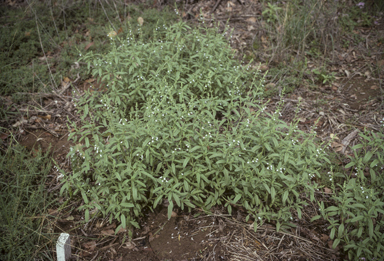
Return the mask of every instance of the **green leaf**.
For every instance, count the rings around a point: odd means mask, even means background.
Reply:
[[[179,196],[175,193],[174,192],[172,196],[173,198],[176,202],[177,206],[181,207],[180,206],[181,204]]]
[[[241,194],[237,194],[234,200],[233,199],[233,204],[236,204],[239,199],[240,201],[240,199],[242,195]]]
[[[157,174],[157,172],[158,174],[162,166],[162,162],[160,162],[157,166],[155,173]]]
[[[371,178],[371,182],[376,182],[377,178],[375,171],[371,168],[370,171]]]
[[[193,152],[198,149],[202,147],[200,146],[196,146],[192,148],[189,152]]]
[[[334,238],[336,229],[334,228],[331,229],[330,238],[333,239]]]
[[[153,208],[156,208],[159,202],[162,198],[162,196],[158,196],[154,202]]]
[[[117,234],[120,230],[122,228],[122,224],[121,224],[118,226],[117,227],[115,230],[115,235],[117,235]]]
[[[81,191],[81,194],[83,199],[86,205],[87,204],[89,203],[89,201],[84,191]]]
[[[140,228],[139,224],[135,221],[130,221],[130,224],[134,226],[135,228],[140,229]]]
[[[372,238],[374,234],[373,233],[373,223],[371,218],[368,218],[368,222],[369,234],[370,238]]]
[[[127,208],[131,208],[135,206],[131,203],[121,203],[120,205]]]
[[[264,143],[265,148],[269,151],[273,151],[272,150],[268,143]]]
[[[289,195],[289,191],[287,190],[283,193],[282,200],[282,201],[284,205],[286,201],[287,200]]]
[[[360,149],[358,148],[363,148],[363,144],[358,144],[354,146],[351,148],[354,150]]]
[[[137,193],[137,189],[132,183],[132,194],[133,198],[135,201],[138,200]]]
[[[339,245],[340,241],[340,239],[338,238],[334,240],[332,247],[334,249]]]
[[[89,222],[90,216],[89,210],[88,208],[85,212],[85,221],[88,222]]]
[[[281,225],[282,224],[278,221],[277,220],[276,227],[276,232],[279,232]]]
[[[266,183],[263,183],[264,188],[265,187],[269,194],[270,192],[271,194],[271,191],[269,187]]]
[[[286,153],[284,155],[284,163],[287,163],[288,161],[289,155],[290,154]]]
[[[124,214],[121,214],[120,218],[122,227],[125,229],[126,227],[126,218]]]
[[[341,224],[338,229],[338,238],[341,238],[343,236],[344,228],[344,224]]]
[[[188,163],[190,159],[190,157],[186,157],[188,158],[185,158],[183,164],[183,168],[185,168]]]
[[[117,172],[115,172],[116,179],[117,178],[120,182],[122,180],[120,174]]]
[[[349,163],[344,167],[347,169],[355,165],[355,162],[353,161]]]
[[[275,198],[276,192],[274,187],[271,187],[271,193],[270,191],[271,195],[272,202],[274,202]]]
[[[85,142],[87,147],[91,146],[90,145],[88,137],[85,137]]]
[[[143,142],[142,147],[145,147],[151,139],[152,138],[148,138]]]
[[[229,203],[227,207],[229,215],[231,215],[232,211],[232,207]]]
[[[363,232],[363,227],[361,226],[358,231],[358,232],[356,236],[359,238],[360,238]]]
[[[87,116],[89,112],[88,108],[88,104],[87,103],[84,107],[84,112],[83,119]]]
[[[326,209],[327,212],[334,211],[339,211],[339,208],[335,206],[331,206]]]
[[[355,222],[362,220],[364,217],[362,216],[357,216],[351,220],[352,223]]]
[[[172,171],[175,175],[176,174],[175,165],[173,162],[171,165],[172,169]]]
[[[363,204],[359,203],[355,203],[357,204],[350,205],[355,208],[358,207],[363,209],[367,209],[366,208]]]
[[[376,166],[379,162],[379,161],[380,160],[376,159],[370,164],[370,168],[372,168]]]
[[[278,142],[275,137],[272,137],[272,140],[274,144],[275,148],[279,147],[278,146]]]
[[[370,151],[368,151],[365,155],[363,159],[363,162],[366,163],[370,160],[373,155],[374,154]]]
[[[312,222],[316,220],[321,218],[323,216],[319,215],[316,215],[318,216],[315,216],[309,221]]]
[[[173,208],[173,201],[171,201],[173,200],[169,201],[168,210],[168,219],[170,219],[172,214]]]

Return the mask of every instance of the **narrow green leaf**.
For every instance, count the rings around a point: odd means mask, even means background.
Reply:
[[[180,208],[181,202],[179,196],[175,193],[174,192],[172,196],[173,198],[176,202],[177,206],[179,206]]]
[[[272,137],[272,140],[274,144],[275,148],[279,147],[278,146],[278,142],[275,137]]]
[[[232,207],[229,203],[227,207],[229,215],[231,215],[232,211]]]
[[[287,163],[288,161],[289,155],[290,154],[286,153],[284,155],[284,163]]]
[[[357,216],[351,220],[352,223],[355,222],[362,220],[364,217],[362,216]]]
[[[263,183],[264,188],[265,187],[269,194],[270,192],[271,194],[271,191],[269,187],[266,183]]]
[[[355,162],[353,161],[349,163],[344,167],[347,169],[355,165]]]
[[[175,175],[176,174],[175,165],[173,162],[171,165],[172,169],[172,171]]]
[[[374,234],[373,231],[373,223],[371,218],[368,218],[368,222],[369,234],[370,238],[372,238]]]
[[[279,232],[281,225],[282,224],[278,221],[277,220],[276,227],[276,232]]]
[[[157,166],[155,173],[157,174],[157,172],[158,174],[162,166],[162,162],[160,162]]]
[[[368,151],[365,155],[363,159],[363,162],[366,163],[370,160],[373,155],[374,154],[370,151]]]
[[[120,205],[127,208],[131,208],[135,206],[131,203],[121,203]]]
[[[170,219],[172,214],[173,208],[173,201],[171,201],[173,200],[169,201],[168,210],[168,219]]]
[[[200,146],[196,146],[194,147],[189,151],[192,152],[193,152],[198,149],[201,148]]]
[[[338,238],[341,238],[343,236],[344,228],[344,224],[341,224],[338,229]]]
[[[326,211],[330,212],[331,211],[338,211],[339,209],[339,208],[335,206],[331,206],[327,208]]]
[[[289,191],[287,190],[283,193],[282,200],[282,201],[284,205],[287,199],[288,199]]]
[[[124,214],[121,214],[120,218],[121,224],[124,229],[126,228],[126,218]]]
[[[162,198],[161,196],[158,196],[154,202],[153,208],[156,208],[158,204]]]
[[[309,221],[312,222],[316,220],[321,218],[321,215],[318,215],[314,217]]]
[[[190,157],[186,157],[188,158],[185,158],[183,164],[183,168],[185,168],[188,163],[190,159]]]
[[[89,222],[90,216],[89,210],[88,208],[85,212],[85,221],[88,222]]]
[[[130,221],[130,224],[134,226],[135,228],[140,229],[140,228],[139,224],[135,221]]]
[[[86,205],[87,204],[89,203],[89,201],[84,191],[81,191],[81,194],[83,199]]]
[[[84,107],[84,117],[88,115],[89,111],[88,105],[87,103]]]
[[[358,144],[354,146],[351,148],[354,150],[360,149],[358,148],[363,148],[363,144]]]
[[[239,201],[242,195],[241,194],[237,194],[234,200],[233,199],[233,204],[236,204],[238,201],[238,199]]]
[[[336,229],[334,228],[331,229],[330,238],[333,239],[334,238]]]
[[[256,219],[253,224],[254,230],[255,233],[257,230],[257,226],[258,228],[257,224]]]
[[[117,234],[120,230],[122,228],[122,224],[121,224],[118,226],[117,227],[115,230],[115,235],[117,235]],[[112,216],[112,215],[111,214],[111,216]]]
[[[340,241],[340,239],[338,238],[334,240],[332,247],[334,249],[339,245]]]
[[[270,191],[271,195],[271,198],[274,203],[276,192],[274,187],[271,187],[271,193]]]
[[[296,209],[298,214],[298,218],[301,219],[302,217],[302,212],[299,206],[297,209]]]
[[[376,159],[370,164],[370,168],[372,168],[376,166],[379,162],[379,161],[380,160]]]
[[[134,185],[133,183],[132,186],[132,194],[133,198],[135,201],[138,200],[137,193],[137,189]]]

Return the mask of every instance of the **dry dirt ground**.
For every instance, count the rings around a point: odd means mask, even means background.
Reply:
[[[295,219],[297,227],[288,232],[277,232],[272,224],[265,224],[254,232],[252,222],[245,222],[245,212],[240,208],[236,208],[232,216],[227,215],[225,209],[215,208],[210,215],[198,209],[189,214],[176,209],[171,219],[167,220],[166,201],[153,213],[149,210],[141,220],[141,229],[134,230],[133,241],[128,242],[126,231],[122,230],[115,236],[116,223],[109,224],[107,220],[97,219],[85,224],[83,214],[74,210],[81,202],[71,202],[60,214],[54,209],[50,209],[50,217],[47,224],[55,233],[68,232],[72,237],[72,260],[197,260],[345,260],[340,249],[331,249],[332,241],[328,238],[327,224],[319,222],[309,223],[310,218],[317,208],[310,202],[301,220]],[[300,128],[305,131],[317,124],[317,137],[324,141],[330,139],[331,134],[339,137],[331,146],[340,153],[349,153],[347,145],[353,146],[358,140],[353,134],[366,128],[379,131],[384,117],[384,98],[383,73],[384,63],[383,46],[377,44],[377,38],[384,35],[384,19],[375,28],[357,28],[356,32],[366,39],[366,44],[339,49],[336,54],[338,58],[332,66],[332,71],[337,73],[336,80],[330,85],[318,84],[317,89],[310,88],[304,84],[283,97],[284,103],[281,119],[291,123],[300,99],[301,109],[298,115]],[[71,101],[73,88],[83,91],[88,88],[89,83],[74,80],[69,82],[63,81],[60,92],[52,94],[36,94],[30,104],[14,104],[10,97],[1,97],[2,101],[13,111],[17,109],[23,113],[23,119],[15,119],[10,129],[22,145],[33,151],[40,147],[45,151],[50,148],[54,159],[64,169],[68,169],[69,163],[66,156],[72,144],[67,141],[68,132],[67,119],[77,122],[81,121]],[[186,5],[183,15],[184,19],[195,24],[201,9],[204,14],[215,8],[214,14],[217,20],[225,23],[228,18],[234,31],[232,47],[240,53],[246,53],[247,48],[258,34],[258,25],[253,17],[261,15],[261,8],[256,1],[232,1],[197,1]],[[50,183],[46,185],[49,192],[58,194],[61,185],[58,181],[59,173],[53,169],[50,175]],[[279,80],[267,78],[267,88],[281,88]],[[271,97],[267,110],[273,111],[280,97]],[[259,61],[264,65],[263,70],[274,67],[261,57]],[[379,78],[371,72],[373,67],[380,68]],[[0,138],[6,143],[10,133],[3,133]],[[308,66],[316,67],[318,62],[309,60]],[[34,105],[35,110],[31,110],[29,105]],[[320,194],[326,200],[326,193]],[[160,1],[155,7],[161,8]]]

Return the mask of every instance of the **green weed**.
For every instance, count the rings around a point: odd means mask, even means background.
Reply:
[[[331,196],[334,203],[332,206],[325,206],[323,202],[319,202],[319,210],[320,214],[311,220],[315,220],[322,217],[329,222],[330,237],[333,241],[333,248],[342,243],[344,249],[350,259],[355,260],[363,257],[367,260],[371,260],[382,257],[384,249],[384,195],[382,189],[384,185],[384,134],[365,131],[366,132],[360,133],[361,143],[353,147],[354,155],[349,157],[351,162],[344,167],[348,170],[346,174],[334,172],[329,172],[332,190],[336,192]],[[344,176],[344,182],[336,183],[334,178]]]
[[[121,224],[116,231],[123,227],[138,226],[137,219],[141,214],[144,207],[154,208],[165,199],[169,200],[168,212],[169,218],[174,207],[191,209],[197,206],[207,210],[216,205],[224,205],[231,214],[233,206],[243,206],[248,212],[247,219],[255,219],[254,227],[267,222],[276,222],[277,230],[295,226],[291,223],[293,210],[301,218],[301,210],[307,203],[300,195],[307,195],[312,201],[317,184],[312,181],[328,159],[324,151],[313,143],[313,137],[298,130],[295,124],[289,126],[279,119],[279,110],[272,114],[265,113],[265,104],[258,103],[262,88],[260,76],[253,80],[256,71],[251,71],[248,65],[242,66],[232,59],[233,53],[222,35],[206,29],[192,30],[182,22],[169,27],[158,26],[153,34],[155,38],[147,43],[129,34],[122,39],[114,38],[116,45],[109,54],[103,56],[88,54],[84,58],[93,75],[101,78],[108,86],[108,93],[87,96],[78,103],[83,119],[88,118],[90,123],[83,126],[72,125],[76,131],[69,136],[77,144],[67,156],[71,158],[73,174],[65,174],[61,193],[67,192],[72,197],[79,194],[86,203],[78,209],[84,211],[86,220],[92,219],[91,211],[96,209],[104,216],[117,219]]]

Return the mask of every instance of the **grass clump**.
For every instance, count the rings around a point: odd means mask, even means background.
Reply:
[[[51,167],[50,159],[47,154],[43,155],[40,151],[32,158],[22,146],[16,145],[8,148],[6,152],[2,153],[0,157],[0,218],[0,260],[24,260],[47,259],[54,259],[51,255],[51,243],[54,236],[45,228],[44,216],[49,205],[56,201],[50,198],[45,190],[45,182]]]
[[[81,195],[85,204],[78,208],[84,211],[87,221],[92,218],[91,214],[96,212],[122,223],[115,231],[123,227],[139,226],[137,220],[145,207],[154,208],[165,200],[169,200],[168,213],[170,218],[174,206],[190,209],[198,206],[208,211],[213,206],[224,205],[231,214],[233,206],[243,206],[248,212],[247,219],[253,219],[255,228],[264,222],[275,222],[278,229],[294,226],[290,222],[294,212],[301,218],[301,210],[307,203],[300,195],[305,195],[314,201],[314,191],[318,186],[312,179],[318,176],[324,162],[328,162],[326,154],[313,143],[313,137],[298,130],[295,124],[289,126],[280,120],[278,110],[272,114],[265,113],[266,104],[260,104],[258,98],[262,93],[262,80],[256,72],[232,59],[233,54],[223,36],[207,29],[192,30],[183,22],[169,27],[159,27],[153,32],[154,39],[147,43],[129,34],[125,39],[114,39],[114,46],[109,54],[102,56],[89,54],[84,57],[93,75],[101,78],[109,88],[106,93],[87,95],[79,102],[79,110],[89,123],[83,126],[72,125],[75,130],[69,137],[77,144],[68,155],[72,161],[73,174],[65,174],[61,193],[68,192],[70,196]]]

